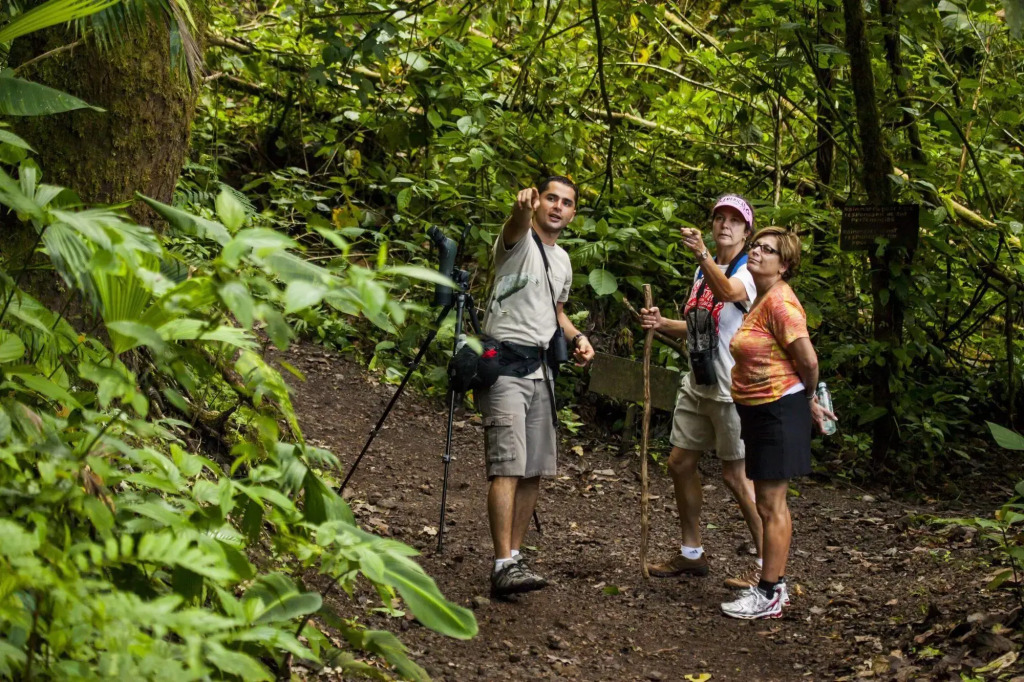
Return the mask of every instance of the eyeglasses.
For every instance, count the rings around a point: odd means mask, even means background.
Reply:
[[[752,252],[760,248],[764,253],[771,255],[776,255],[780,253],[778,249],[772,247],[765,244],[761,242],[755,242],[750,246],[749,251]]]

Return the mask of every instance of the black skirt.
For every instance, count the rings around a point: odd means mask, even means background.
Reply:
[[[811,470],[811,453],[812,419],[809,404],[804,392],[798,392],[769,403],[751,406],[735,404],[741,423],[741,437],[745,446],[746,476],[752,480],[782,480],[808,474]]]

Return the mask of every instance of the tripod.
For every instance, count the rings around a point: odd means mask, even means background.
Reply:
[[[425,338],[396,391],[370,433],[363,447],[337,491],[341,495],[406,386],[413,373],[418,367],[448,314],[454,309],[456,313],[453,355],[458,351],[462,333],[464,313],[468,309],[473,332],[480,336],[481,331],[474,301],[469,292],[469,271],[453,268],[456,249],[454,241],[444,237],[435,226],[428,232],[441,251],[441,269],[444,274],[448,274],[458,287],[454,290],[439,284],[435,294],[435,304],[443,306],[431,330]],[[452,459],[451,451],[455,408],[461,401],[463,393],[457,393],[449,380],[448,396],[448,408],[445,449],[442,458],[444,467],[437,551],[443,551],[449,470]],[[541,526],[536,510],[532,516],[537,530],[541,533]]]

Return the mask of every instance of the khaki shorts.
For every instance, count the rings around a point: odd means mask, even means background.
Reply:
[[[741,438],[740,420],[735,405],[731,402],[718,401],[702,397],[691,390],[684,383],[677,395],[673,418],[673,425],[670,441],[673,446],[695,451],[715,450],[719,459],[726,461],[743,460],[745,455],[744,444]]]
[[[485,436],[486,473],[489,479],[496,476],[528,478],[555,475],[557,462],[557,434],[552,422],[551,397],[543,379],[526,379],[499,375],[496,383],[490,389],[476,391],[477,406],[482,413]]]

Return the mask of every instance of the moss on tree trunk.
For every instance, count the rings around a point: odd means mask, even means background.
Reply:
[[[130,27],[107,48],[101,48],[88,38],[82,45],[27,66],[19,75],[72,94],[107,111],[82,110],[43,117],[26,118],[15,121],[16,130],[34,146],[46,181],[75,189],[86,203],[117,203],[133,200],[136,190],[165,202],[170,200],[188,148],[191,124],[195,114],[196,94],[183,70],[171,65],[169,30],[164,20],[152,17],[142,26]],[[15,66],[75,39],[68,29],[58,28],[36,33],[15,42],[10,63]],[[140,222],[153,223],[149,209],[136,202],[128,211]]]
[[[171,65],[169,30],[164,19],[153,16],[141,26],[130,26],[107,47],[102,49],[88,38],[78,46],[27,65],[18,75],[69,93],[107,111],[82,110],[47,116],[13,119],[14,130],[34,146],[44,182],[70,187],[87,203],[111,204],[132,202],[127,212],[139,223],[160,227],[156,216],[147,206],[134,200],[135,191],[169,202],[186,156],[197,97],[183,70]],[[28,260],[37,237],[28,225],[9,215],[0,219],[0,266],[15,274],[26,261],[31,265],[20,284],[49,307],[59,310],[72,295],[48,267],[50,263],[40,256]],[[9,63],[13,68],[49,51],[76,41],[71,29],[57,27],[23,37],[13,44]],[[67,314],[72,323],[80,326],[85,312],[73,304]]]

